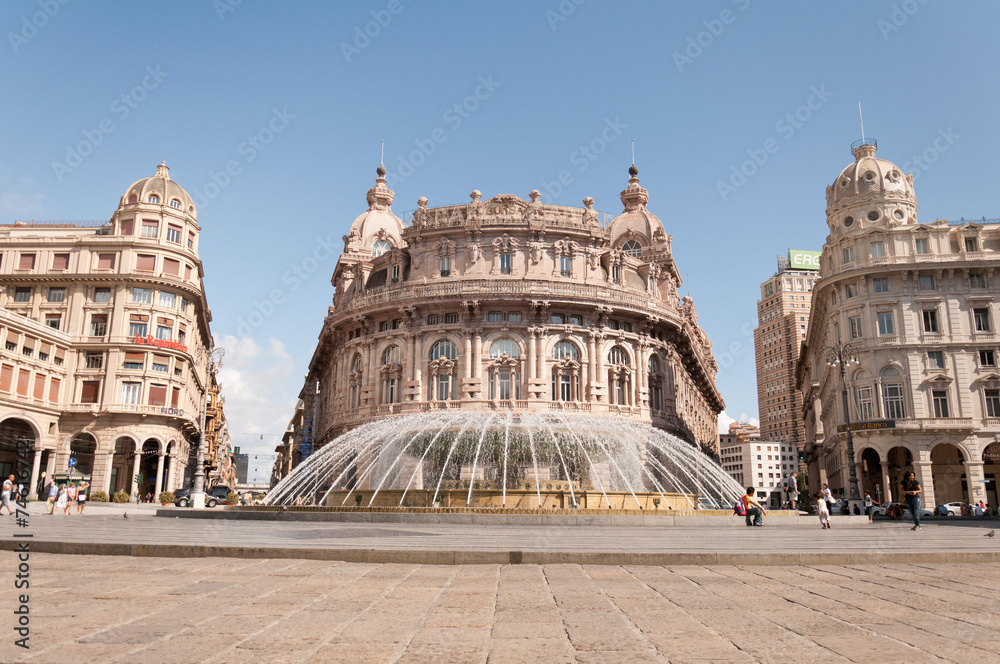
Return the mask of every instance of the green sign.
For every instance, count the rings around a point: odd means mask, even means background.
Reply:
[[[798,250],[789,250],[790,265],[791,269],[804,270],[820,270],[820,259],[822,252],[818,251]]]
[[[882,420],[880,421],[870,421],[855,423],[850,424],[850,431],[866,431],[887,429],[891,429],[895,428],[895,420]],[[848,425],[842,424],[837,427],[838,432],[846,432],[848,429]]]

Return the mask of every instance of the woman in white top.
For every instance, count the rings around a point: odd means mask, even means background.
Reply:
[[[67,516],[69,513],[68,491],[66,486],[61,486],[58,495],[56,502],[56,509],[62,509]]]

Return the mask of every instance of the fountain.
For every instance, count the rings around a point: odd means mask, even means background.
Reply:
[[[466,413],[440,412],[392,417],[369,422],[334,439],[275,486],[265,501],[267,505],[313,504],[334,507],[471,508],[661,510],[727,508],[743,493],[742,488],[719,466],[691,444],[645,423],[604,416],[520,412]]]

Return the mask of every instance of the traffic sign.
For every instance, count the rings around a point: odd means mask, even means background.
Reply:
[[[68,464],[71,469],[77,465],[77,461],[75,458],[71,457],[70,459],[69,457]]]

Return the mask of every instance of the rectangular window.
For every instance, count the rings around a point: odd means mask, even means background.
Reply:
[[[160,306],[172,309],[175,307],[176,301],[176,295],[173,293],[163,291],[159,291],[159,304]]]
[[[862,336],[861,317],[849,317],[850,331],[850,338],[853,339],[861,338]]]
[[[512,313],[508,313],[507,318],[508,322],[521,322],[521,312],[514,312]]]
[[[101,337],[107,334],[108,314],[92,314],[90,326],[90,336]]]
[[[876,278],[872,280],[873,286],[873,291],[876,293],[885,293],[889,292],[889,283],[888,278]]]
[[[895,334],[894,330],[893,317],[892,312],[881,312],[877,314],[878,330],[878,334],[881,336],[891,336]]]
[[[154,221],[142,220],[141,237],[148,238],[158,238],[158,222]]]
[[[184,279],[186,280],[190,280],[192,275],[192,266],[185,264],[185,270]]]
[[[440,323],[440,319],[439,315],[429,315],[427,319],[427,325],[436,325]]]
[[[57,330],[61,329],[61,321],[62,315],[58,313],[53,314],[45,314],[45,325]]]
[[[35,253],[28,254],[22,253],[19,257],[18,269],[23,270],[33,270],[35,266]]]
[[[139,404],[141,400],[141,391],[142,383],[138,382],[125,382],[122,384],[121,403],[123,404],[132,405]]]
[[[59,403],[59,394],[61,383],[61,379],[53,377],[50,379],[48,400],[52,403]]]
[[[400,269],[399,265],[392,265],[391,272],[391,282],[396,284],[399,280],[400,274]]]
[[[400,328],[402,324],[402,319],[395,319],[391,321],[391,329],[395,330]]]
[[[929,240],[925,238],[923,239],[915,239],[915,254],[922,255],[929,254]]]
[[[18,374],[17,389],[17,395],[27,397],[28,395],[28,390],[30,379],[30,371],[24,369],[20,369]]]
[[[156,257],[154,255],[138,254],[136,261],[136,270],[143,271],[149,271],[151,272],[155,270]]]
[[[928,366],[932,369],[944,369],[945,367],[943,351],[928,351]]]
[[[987,417],[996,418],[1000,417],[1000,389],[986,389],[985,393],[986,411]]]
[[[36,373],[35,376],[33,390],[33,397],[37,400],[43,400],[45,393],[45,376],[41,374]]]
[[[854,248],[848,247],[843,249],[842,253],[843,263],[852,263],[854,260]]]
[[[378,331],[380,332],[384,332],[389,330],[389,322],[387,321],[381,321],[379,324]]]
[[[933,390],[932,394],[934,410],[934,416],[937,418],[950,418],[947,394],[947,390]]]
[[[133,235],[134,227],[134,219],[127,219],[120,222],[120,234],[124,236],[129,236]]]
[[[167,275],[178,276],[180,275],[180,261],[168,258],[164,258],[163,263],[163,274]]]
[[[164,358],[160,358],[154,357],[151,367],[153,371],[167,373],[169,368],[168,361]]]
[[[167,241],[173,243],[180,244],[181,240],[181,227],[170,224],[167,231]]]
[[[500,269],[500,273],[507,275],[511,274],[511,253],[502,253],[499,255]]]
[[[100,385],[100,381],[82,381],[81,388],[81,403],[90,404],[98,403],[98,398]]]
[[[569,324],[573,325],[578,326],[582,325],[582,318],[577,315],[570,315],[568,319]]]
[[[66,288],[49,288],[48,291],[47,301],[51,303],[60,303],[65,300]]]
[[[107,254],[98,254],[98,270],[114,270],[116,255],[112,253]]]
[[[560,258],[560,272],[561,276],[566,277],[571,277],[571,258],[568,256],[564,256]]]
[[[973,308],[975,331],[980,332],[987,332],[991,331],[991,326],[990,322],[989,309],[985,307],[981,308]]]
[[[6,393],[10,392],[13,380],[14,366],[4,364],[0,370],[0,391]]]
[[[13,300],[15,302],[21,302],[23,303],[30,302],[32,289],[29,287],[16,287]]]
[[[194,244],[194,237],[195,237],[193,232],[189,232],[188,234],[187,245],[188,249],[189,249],[193,250]]]
[[[144,322],[130,322],[129,331],[129,336],[134,337],[143,337],[147,336],[147,324]]]
[[[935,279],[933,275],[922,275],[918,277],[918,290],[923,291],[931,291],[936,290],[936,286]]]
[[[186,340],[186,331],[183,329],[179,329],[177,335],[177,339],[180,343],[184,343]]]
[[[86,369],[103,369],[103,353],[99,352],[86,352]]]
[[[844,288],[845,288],[845,298],[850,299],[856,297],[858,294],[858,284],[846,284]]]
[[[966,252],[978,252],[978,242],[977,238],[965,238],[964,243]]]
[[[881,242],[873,242],[870,244],[871,256],[874,258],[880,258],[885,256],[885,248],[884,243],[880,241]]]
[[[170,340],[172,337],[172,328],[167,326],[159,325],[158,324],[156,332],[156,338],[160,340]]]
[[[925,332],[932,333],[938,333],[939,331],[937,312],[936,308],[929,310],[923,310],[922,314],[923,320],[923,328]]]
[[[186,313],[187,313],[187,310],[190,303],[187,299],[182,297],[181,300],[180,307],[180,311]]]
[[[986,279],[985,274],[981,273],[969,273],[969,285],[971,289],[986,289]]]
[[[52,270],[65,270],[69,269],[69,253],[58,253],[53,255],[53,259]]]
[[[132,290],[132,302],[137,303],[152,304],[152,289],[138,288],[134,287]]]
[[[488,312],[488,322],[502,322],[502,312]]]
[[[858,387],[858,412],[860,420],[871,420],[875,418],[873,391],[872,386]]]
[[[885,407],[885,416],[890,419],[901,419],[905,417],[905,413],[902,390],[902,386],[898,384],[885,384],[883,388]]]
[[[446,277],[450,276],[451,268],[451,257],[440,257],[440,277]]]
[[[172,388],[171,403],[171,408],[177,408],[179,403],[180,392],[180,388],[174,387]]]
[[[139,352],[126,352],[124,360],[123,368],[131,370],[141,370],[144,366],[145,353]]]
[[[459,314],[445,314],[444,319],[445,324],[457,324],[459,321]]]
[[[93,303],[109,303],[111,298],[111,293],[110,288],[95,288],[93,298]]]
[[[996,367],[995,354],[995,350],[979,350],[979,362],[981,367]]]
[[[564,316],[561,314],[551,314],[551,322],[554,324],[564,324]]]

